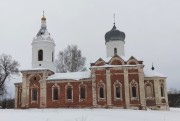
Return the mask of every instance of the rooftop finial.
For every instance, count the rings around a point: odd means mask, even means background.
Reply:
[[[43,18],[44,16],[44,9],[43,11]]]
[[[152,68],[150,69],[155,70],[154,65],[153,67],[153,62],[152,64]]]
[[[115,12],[113,17],[114,19],[114,26],[115,24]]]
[[[44,15],[44,9],[43,11],[43,18],[42,16],[41,20],[46,20],[46,19]]]

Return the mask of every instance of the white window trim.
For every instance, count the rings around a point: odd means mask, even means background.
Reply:
[[[65,87],[65,101],[68,102],[73,102],[73,87],[74,86],[70,85],[69,81],[68,83]],[[67,88],[70,87],[71,87],[72,91],[72,99],[67,99]]]
[[[160,90],[160,97],[163,99],[165,99],[165,87],[164,80],[160,80],[160,86],[159,84]],[[161,96],[161,86],[163,89],[163,96]]]
[[[22,88],[19,87],[18,92],[18,102],[20,105],[22,101],[21,97],[22,99]]]
[[[122,97],[122,85],[117,79],[116,81],[113,85],[114,87],[114,101],[120,100],[124,99]],[[116,90],[117,84],[120,88],[120,98],[117,98],[116,95]]]
[[[52,101],[55,102],[60,100],[60,89],[59,84],[58,86],[56,82],[52,87]],[[58,88],[58,100],[54,100],[54,93],[53,95],[54,92],[54,88]]]
[[[85,101],[87,98],[87,85],[85,84],[83,84],[83,81],[79,86],[79,102]],[[85,99],[82,99],[81,96],[81,87],[85,87]]]
[[[148,82],[145,82],[145,98],[148,100],[154,100],[154,89],[153,85],[150,81],[146,81]],[[148,84],[152,85],[151,86],[151,90],[152,96],[151,97],[147,97],[146,93],[147,95],[146,89]]]
[[[101,80],[98,85],[98,101],[105,101],[106,100],[106,96],[105,85],[102,81],[103,80]],[[103,89],[104,94],[104,98],[101,98],[100,95],[100,87],[104,88]]]
[[[160,96],[161,98],[165,98],[165,95],[164,84],[161,84],[160,87]],[[163,96],[161,93],[161,88],[162,86]]]
[[[138,87],[138,83],[133,79],[130,84],[130,91],[131,97],[131,101],[134,100],[139,100],[139,96]],[[132,87],[136,87],[136,95],[138,96],[134,97],[133,96],[132,91]]]
[[[31,103],[38,103],[39,99],[38,96],[39,98],[38,86],[34,84],[31,88]],[[35,102],[32,98],[33,94],[32,96],[33,89],[36,89],[37,91],[37,100]]]

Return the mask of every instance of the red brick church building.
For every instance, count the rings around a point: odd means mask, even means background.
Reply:
[[[63,73],[55,73],[54,59],[55,47],[55,43],[47,30],[46,25],[46,19],[43,14],[41,21],[41,27],[38,33],[34,38],[32,44],[32,69],[24,70],[21,71],[22,75],[22,83],[15,83],[15,108],[115,108],[138,109],[144,109],[148,108],[157,109],[163,109],[167,110],[169,108],[168,103],[166,87],[166,76],[163,75],[155,71],[152,66],[152,70],[146,71],[144,69],[143,61],[136,58],[132,56],[128,58],[124,56],[125,33],[120,31],[116,28],[115,23],[113,27],[110,31],[105,34],[105,39],[107,55],[106,59],[101,58],[97,59],[98,60],[91,64],[90,71],[85,72]]]

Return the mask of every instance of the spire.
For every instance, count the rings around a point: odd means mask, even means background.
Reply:
[[[153,62],[152,64],[152,68],[150,69],[155,70],[154,65],[153,67]]]
[[[114,19],[114,23],[113,23],[115,27],[115,12],[113,17]]]
[[[37,32],[37,36],[40,36],[45,34],[46,33],[50,34],[47,32],[46,19],[46,17],[44,15],[44,10],[43,12],[43,17],[41,19],[41,27],[38,33]]]
[[[41,27],[45,27],[46,29],[46,17],[44,15],[44,9],[43,12],[43,17],[41,19]]]
[[[115,21],[115,12],[113,18],[114,18],[114,22],[113,25],[114,23],[112,30],[116,30]]]

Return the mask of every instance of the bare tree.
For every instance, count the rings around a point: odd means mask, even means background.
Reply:
[[[2,94],[3,94],[3,93],[5,89],[5,88],[4,84],[7,78],[10,77],[11,74],[16,74],[18,73],[18,69],[19,63],[17,61],[13,60],[11,56],[9,55],[4,54],[0,55],[0,90]]]
[[[78,49],[77,45],[68,45],[68,47],[62,51],[59,52],[56,60],[55,61],[56,67],[56,71],[59,72],[76,72],[85,70],[85,64],[86,58],[84,57],[82,57],[81,52],[82,51]]]
[[[172,107],[180,107],[180,90],[179,90],[172,88],[168,91],[168,96],[169,106]]]

